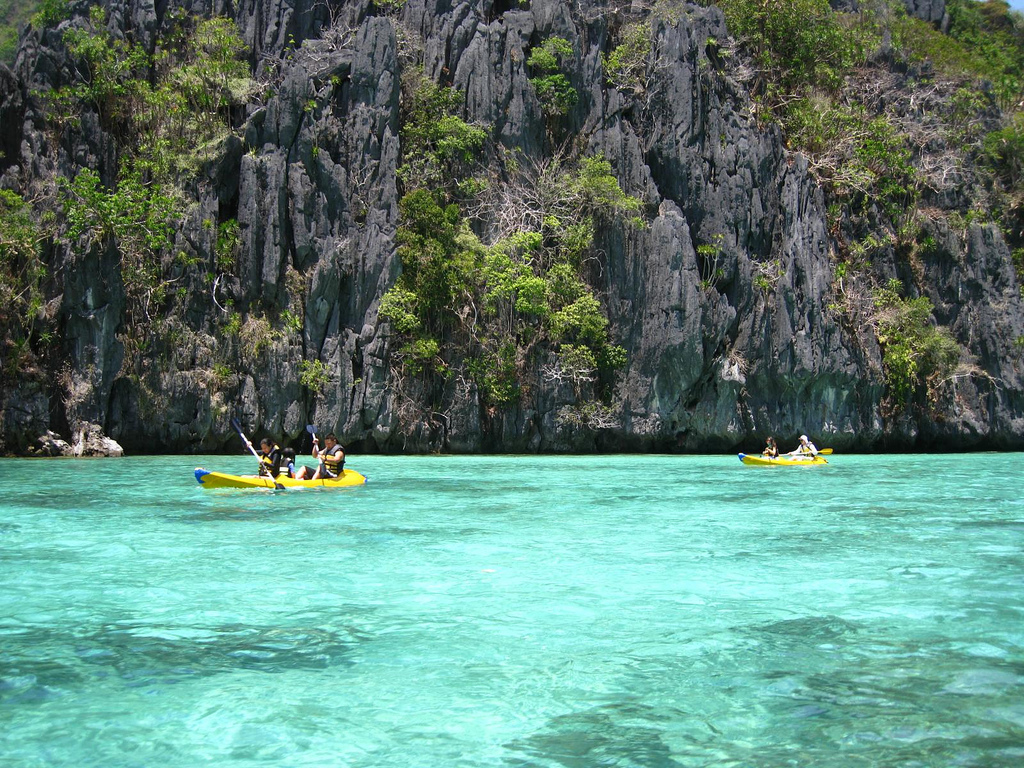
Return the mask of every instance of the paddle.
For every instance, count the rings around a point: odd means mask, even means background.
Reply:
[[[313,442],[313,447],[315,448],[317,444],[317,440],[314,425],[310,424],[306,424],[306,431],[311,435]]]
[[[232,425],[236,430],[249,450],[260,464],[261,468],[263,465],[262,459],[252,444],[243,431],[238,420],[233,418],[231,421]],[[283,490],[284,486],[277,481],[276,479],[271,477],[275,489]]]
[[[824,457],[824,455],[831,455],[833,449],[824,449],[818,451],[814,454],[788,454],[794,456],[794,458],[811,461],[819,459],[826,464],[829,462]]]
[[[313,445],[314,449],[316,447],[317,441],[314,425],[310,424],[306,424],[306,430],[311,436],[314,442]],[[314,479],[311,477],[306,477],[303,479],[309,480]],[[311,471],[307,467],[306,472]]]

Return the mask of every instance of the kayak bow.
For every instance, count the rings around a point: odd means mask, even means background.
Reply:
[[[272,489],[279,486],[287,489],[304,488],[337,488],[361,485],[366,483],[366,477],[350,469],[343,470],[340,477],[314,480],[301,480],[280,476],[276,478],[277,486],[274,480],[266,476],[248,475],[241,476],[211,471],[197,467],[194,472],[196,480],[202,487],[215,489],[224,488],[249,489],[256,488]]]

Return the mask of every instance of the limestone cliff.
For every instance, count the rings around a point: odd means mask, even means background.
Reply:
[[[805,156],[789,151],[778,128],[759,120],[748,90],[747,66],[718,8],[686,4],[652,21],[649,77],[642,95],[608,85],[603,60],[626,7],[559,0],[377,3],[257,0],[168,3],[110,1],[107,28],[152,52],[173,11],[233,17],[247,46],[250,71],[267,86],[235,114],[237,130],[223,139],[185,189],[189,203],[160,266],[176,301],[148,304],[147,325],[129,325],[126,280],[116,238],[97,239],[84,248],[59,232],[41,245],[49,269],[43,314],[55,332],[35,345],[33,368],[5,374],[0,399],[0,444],[9,452],[24,452],[50,429],[68,438],[100,430],[131,452],[208,452],[238,447],[229,419],[299,445],[307,422],[335,432],[351,451],[720,451],[757,448],[767,433],[787,442],[802,432],[841,450],[1019,448],[1024,444],[1024,388],[1020,339],[1024,338],[1024,305],[1009,246],[995,223],[970,223],[957,230],[939,215],[924,224],[930,245],[908,256],[894,245],[876,248],[869,275],[841,280],[835,266],[850,233],[830,218],[827,197]],[[516,401],[493,408],[453,357],[453,374],[428,386],[399,370],[397,331],[378,316],[381,298],[397,281],[403,74],[415,64],[431,81],[463,93],[462,119],[487,131],[486,162],[508,149],[537,162],[557,152],[527,64],[530,49],[553,37],[572,44],[568,77],[579,96],[559,129],[582,154],[606,158],[623,190],[643,201],[643,225],[609,221],[599,229],[587,271],[609,321],[609,337],[627,353],[610,389],[601,395],[550,375],[551,353],[536,353]],[[46,198],[57,179],[92,167],[108,185],[117,178],[118,150],[98,116],[54,131],[43,94],[81,76],[62,36],[89,13],[80,1],[59,26],[25,31],[14,71],[0,71],[0,185],[28,200]],[[963,350],[959,367],[897,406],[892,401],[868,288],[893,278],[934,304],[933,322],[948,328]],[[219,224],[238,222],[232,268],[217,267]],[[908,3],[925,20],[942,22],[942,3]],[[962,204],[954,190],[941,190],[929,204],[951,210]],[[301,374],[315,361],[322,375],[315,384]]]

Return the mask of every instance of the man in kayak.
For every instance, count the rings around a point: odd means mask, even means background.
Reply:
[[[810,441],[806,435],[801,435],[799,438],[800,442],[799,446],[787,455],[799,459],[812,459],[818,455],[818,450],[814,444]]]
[[[264,437],[261,441],[260,445],[261,447],[258,456],[260,462],[259,473],[262,476],[268,476],[272,478],[276,478],[280,470],[282,459],[281,448],[268,437]]]
[[[342,447],[338,443],[334,433],[330,433],[325,436],[325,447],[320,450],[318,438],[314,437],[313,442],[312,457],[319,459],[320,464],[312,479],[328,479],[337,478],[342,474],[345,460],[345,453]]]

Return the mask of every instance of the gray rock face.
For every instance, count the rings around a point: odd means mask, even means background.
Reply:
[[[124,301],[116,250],[96,248],[77,260],[59,246],[52,258],[61,283],[60,336],[68,376],[45,387],[3,387],[0,442],[8,450],[24,450],[43,430],[66,424],[73,454],[137,451],[217,451],[239,447],[229,419],[238,416],[252,436],[268,433],[305,449],[305,423],[336,432],[351,451],[430,451],[748,450],[770,432],[786,442],[802,432],[839,449],[1024,446],[1024,391],[1018,340],[1024,337],[1024,309],[1008,248],[996,227],[973,226],[965,242],[949,232],[932,233],[939,244],[922,258],[917,280],[971,358],[956,377],[937,386],[935,403],[895,413],[886,408],[882,353],[872,329],[836,311],[837,285],[825,200],[804,159],[787,151],[777,130],[759,128],[746,93],[707,42],[729,36],[719,10],[688,5],[677,21],[656,24],[654,74],[643,99],[605,85],[601,62],[610,31],[598,8],[548,0],[528,4],[407,0],[399,17],[381,15],[375,5],[245,0],[234,11],[257,72],[274,72],[273,95],[250,110],[241,141],[228,141],[197,187],[195,207],[181,226],[176,246],[211,269],[214,234],[205,222],[238,219],[240,243],[236,269],[211,283],[187,274],[188,310],[150,352],[156,364],[142,381],[124,373]],[[543,116],[525,64],[530,46],[553,35],[568,39],[577,53],[570,75],[582,98],[567,118],[568,131],[610,162],[624,189],[647,204],[648,224],[603,226],[594,273],[611,322],[612,340],[627,350],[628,363],[602,413],[580,418],[574,388],[535,372],[527,399],[506,410],[484,409],[475,385],[455,376],[439,397],[394,375],[395,338],[376,316],[381,296],[397,279],[399,104],[405,49],[421,48],[425,74],[465,93],[465,119],[488,128],[492,140],[538,160],[550,151]],[[51,148],[28,87],[67,81],[69,74],[57,31],[29,34],[20,51],[16,77],[0,69],[0,183],[15,188],[89,164],[109,176],[115,166],[109,142],[93,123]],[[116,24],[151,47],[170,8],[145,0],[111,4]],[[932,22],[942,18],[944,2],[914,4],[910,11]],[[234,6],[217,0],[190,6],[194,13],[228,13]],[[235,336],[224,331],[231,311],[247,322]],[[315,381],[307,374],[315,361],[324,375]],[[892,260],[892,275],[907,268]]]
[[[28,454],[44,457],[69,456],[72,455],[72,447],[56,433],[48,429],[44,434],[38,437],[34,446],[28,450]]]
[[[105,435],[99,425],[85,422],[80,422],[73,435],[73,442],[70,448],[70,455],[77,457],[119,457],[123,455],[123,449],[117,442]]]
[[[24,97],[19,84],[14,75],[6,65],[0,64],[0,94],[4,95],[0,103],[0,171],[7,169],[20,154],[20,146],[22,134],[25,108]]]
[[[35,439],[37,435],[48,432],[47,428],[50,423],[49,400],[45,383],[37,381],[17,382],[12,386],[6,381],[0,390],[0,434],[4,435],[7,448],[11,453],[27,453],[36,449]]]
[[[945,0],[904,0],[907,11],[910,15],[925,21],[937,24],[944,19],[946,6]]]

